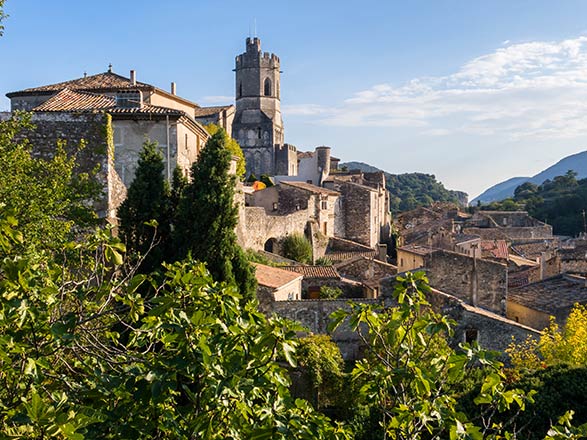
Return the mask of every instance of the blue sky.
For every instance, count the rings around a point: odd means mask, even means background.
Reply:
[[[363,161],[395,173],[417,171],[435,174],[447,187],[467,191],[472,198],[491,185],[509,177],[535,174],[564,156],[587,149],[587,7],[586,1],[495,0],[489,1],[319,1],[154,1],[7,0],[5,7],[9,17],[0,45],[2,72],[0,76],[0,95],[19,89],[57,82],[104,71],[111,62],[115,72],[125,75],[136,68],[138,79],[168,90],[170,81],[176,81],[179,94],[203,105],[230,103],[234,94],[234,56],[244,50],[244,40],[255,23],[264,50],[280,55],[282,66],[281,94],[286,140],[303,150],[327,144],[340,159]],[[0,110],[8,109],[8,99],[1,98]]]

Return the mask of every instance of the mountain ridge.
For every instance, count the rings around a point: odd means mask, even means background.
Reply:
[[[577,171],[577,179],[581,179],[587,177],[587,151],[583,151],[564,157],[554,164],[535,175],[530,177],[513,177],[490,187],[470,202],[471,204],[475,204],[479,201],[482,203],[489,203],[495,201],[499,201],[507,198],[513,196],[515,189],[520,185],[526,182],[530,182],[535,184],[540,185],[547,180],[551,180],[557,176],[563,175],[569,170]]]

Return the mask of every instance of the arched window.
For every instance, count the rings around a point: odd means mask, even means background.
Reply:
[[[242,83],[239,83],[239,87],[238,96],[239,98],[242,97]]]
[[[267,96],[271,96],[272,94],[272,87],[271,80],[268,78],[266,78],[264,84],[264,95]]]

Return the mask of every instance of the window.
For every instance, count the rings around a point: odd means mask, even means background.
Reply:
[[[327,201],[322,201],[321,204],[321,209],[325,210],[328,209],[328,205]]]
[[[469,344],[470,344],[478,340],[478,330],[476,329],[466,329],[465,332],[465,342]]]
[[[264,95],[267,96],[271,96],[272,94],[271,85],[272,87],[271,80],[268,78],[266,78],[264,84]]]
[[[239,98],[242,97],[243,93],[242,83],[239,83],[239,87],[238,96]]]
[[[257,128],[257,133],[258,139],[261,139],[262,135],[262,131],[260,127]]]

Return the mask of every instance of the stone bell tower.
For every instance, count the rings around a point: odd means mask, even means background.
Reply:
[[[283,125],[280,107],[280,59],[274,54],[261,52],[261,43],[258,37],[246,39],[246,52],[236,56],[235,74],[236,80],[236,111],[233,123],[232,134],[242,148],[246,161],[247,175],[254,173],[258,178],[262,174],[288,174],[289,163],[283,164],[284,156],[286,161],[291,161],[292,155],[287,153],[293,147],[284,145],[284,138]]]

